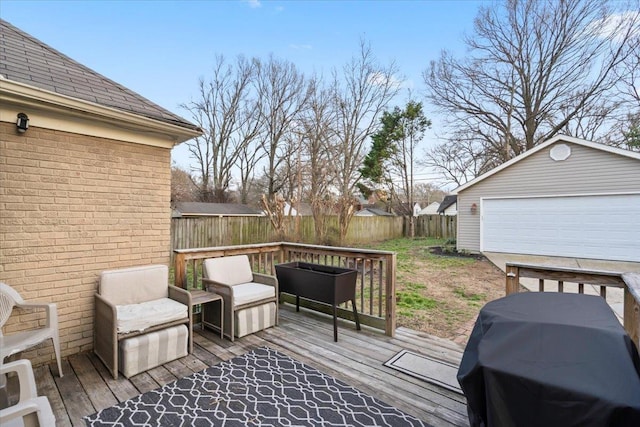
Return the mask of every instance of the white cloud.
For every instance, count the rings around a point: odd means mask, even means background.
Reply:
[[[260,8],[262,5],[260,0],[245,0],[251,8]]]
[[[640,12],[634,11],[628,11],[620,13],[612,14],[605,18],[594,21],[588,26],[588,30],[604,38],[613,36],[617,41],[626,34],[629,26],[632,25],[636,34],[640,31]]]
[[[394,87],[403,87],[403,81],[398,79],[394,76],[388,76],[382,73],[373,73],[368,76],[368,82],[374,85],[383,86],[388,83]]]
[[[288,46],[292,49],[299,50],[310,50],[312,49],[312,45],[308,44],[291,44]]]

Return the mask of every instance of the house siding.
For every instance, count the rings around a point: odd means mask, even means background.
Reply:
[[[16,134],[14,123],[0,123],[0,280],[12,286],[26,299],[57,303],[62,351],[64,356],[93,349],[94,294],[97,288],[99,274],[102,270],[152,263],[169,264],[170,255],[170,149],[162,148],[33,127],[23,134]],[[10,333],[36,326],[45,316],[16,311],[7,322],[5,332]],[[23,354],[35,364],[47,362],[55,358],[50,342]]]
[[[560,141],[548,147],[478,183],[458,192],[458,226],[457,241],[458,249],[473,252],[480,252],[480,238],[481,198],[494,197],[541,196],[580,194],[602,194],[632,192],[640,192],[640,161],[634,159],[573,143]],[[550,148],[562,143],[571,147],[571,156],[563,161],[553,161],[549,155]],[[476,214],[471,214],[471,206],[475,203],[478,209]]]

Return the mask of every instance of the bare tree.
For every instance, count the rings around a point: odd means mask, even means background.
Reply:
[[[234,169],[248,143],[258,135],[259,121],[254,112],[259,104],[255,98],[251,98],[250,90],[255,74],[255,65],[239,56],[234,64],[227,64],[224,57],[218,55],[211,79],[207,81],[202,78],[199,83],[199,98],[182,106],[189,111],[203,131],[203,135],[188,144],[189,150],[197,162],[201,180],[199,187],[202,201],[209,201],[226,202]]]
[[[377,126],[379,117],[390,101],[399,92],[399,85],[395,77],[397,69],[393,63],[385,67],[378,64],[370,45],[364,41],[360,41],[360,51],[342,69],[341,73],[334,71],[333,95],[336,123],[336,150],[331,162],[335,165],[337,174],[335,183],[338,193],[339,240],[344,241],[352,217],[355,212],[355,189],[359,176],[359,170],[364,155],[363,146]]]
[[[609,6],[616,3],[599,0],[509,0],[503,3],[481,8],[475,20],[474,33],[464,40],[469,50],[464,59],[457,59],[445,50],[424,74],[430,101],[450,118],[449,125],[466,134],[475,133],[473,152],[485,156],[484,164],[504,162],[561,132],[571,132],[578,137],[593,135],[593,125],[604,123],[595,121],[593,113],[606,114],[611,106],[604,102],[618,79],[614,72],[630,53],[628,47],[637,29],[638,14],[630,14],[619,20]]]
[[[433,202],[439,202],[443,200],[446,192],[432,183],[417,183],[414,187],[414,194],[416,201],[427,205]]]
[[[633,150],[640,151],[640,34],[628,45],[629,53],[625,60],[617,71],[617,75],[619,78],[617,89],[619,90],[620,100],[624,108],[624,114],[620,118],[616,127],[621,137],[618,143],[628,149]],[[640,10],[639,6],[636,10]]]
[[[198,189],[191,175],[185,170],[175,165],[172,165],[171,170],[171,203],[180,202],[190,202],[198,200]]]
[[[304,175],[301,181],[307,183],[308,195],[313,215],[316,238],[319,243],[326,243],[327,235],[327,216],[332,213],[334,201],[330,191],[330,186],[335,176],[335,168],[331,159],[332,146],[335,141],[334,125],[335,115],[331,101],[331,89],[323,87],[321,77],[315,77],[310,82],[310,96],[308,105],[300,119],[301,133],[306,162],[306,167],[300,172]]]
[[[618,80],[618,84],[617,88],[623,100],[631,104],[630,109],[640,109],[640,32],[637,32],[627,45],[624,59],[616,70],[616,75]],[[640,14],[640,0],[636,4],[636,15]],[[633,19],[633,15],[627,18],[628,19]]]
[[[258,136],[253,140],[243,146],[238,159],[239,183],[238,189],[240,202],[244,204],[252,204],[257,205],[260,203],[262,191],[256,183],[256,173],[260,161],[265,157],[265,153],[260,142],[262,138]]]
[[[457,132],[449,139],[437,145],[432,149],[427,152],[423,165],[433,168],[435,172],[441,176],[442,180],[437,183],[441,185],[452,183],[459,186],[497,166],[495,162],[495,158],[488,158],[482,150],[475,133],[468,135],[461,132]]]
[[[257,73],[256,87],[257,95],[261,102],[260,108],[254,112],[260,117],[263,132],[263,149],[265,153],[266,163],[264,173],[268,179],[267,190],[267,195],[270,199],[281,189],[289,172],[280,167],[287,157],[291,155],[284,143],[284,137],[289,133],[294,131],[297,117],[306,104],[308,92],[304,77],[291,62],[276,59],[271,55],[267,61],[254,60]]]

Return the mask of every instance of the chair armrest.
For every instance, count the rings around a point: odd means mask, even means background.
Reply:
[[[181,288],[171,285],[169,285],[168,290],[168,296],[169,298],[186,305],[191,308],[191,296],[190,292],[185,289]]]
[[[25,402],[20,402],[17,404],[4,409],[0,410],[0,425],[8,425],[11,420],[19,419],[24,420],[24,425],[55,426],[56,421],[49,402],[47,398],[43,396],[39,397],[35,397]],[[36,420],[32,419],[35,415]]]
[[[16,361],[0,365],[0,375],[4,375],[11,372],[15,372],[18,377],[18,381],[20,385],[20,391],[19,402],[23,402],[29,399],[37,397],[37,393],[34,376],[31,363],[28,359],[21,359]]]
[[[207,288],[212,287],[216,289],[220,289],[224,291],[226,288],[226,292],[231,293],[232,287],[233,286],[229,285],[215,281],[211,279],[206,278],[202,278],[202,284]],[[216,291],[217,293],[217,290],[213,290]]]
[[[116,306],[99,294],[95,294],[95,308],[94,331],[94,351],[105,364],[115,378],[117,378],[117,345],[118,341],[117,330],[117,313]]]
[[[44,309],[46,313],[46,327],[50,327],[54,326],[58,324],[57,307],[56,303],[49,303],[27,302],[16,304],[17,308],[29,310],[40,309]]]
[[[253,280],[254,282],[272,286],[276,287],[276,291],[278,287],[278,285],[277,279],[275,276],[259,273],[255,273],[254,271],[253,276]]]
[[[108,325],[112,325],[115,329],[117,318],[117,311],[116,306],[106,299],[99,294],[95,294],[96,326],[101,328],[105,325],[105,321]]]
[[[233,287],[229,285],[225,284],[206,278],[202,278],[203,289],[204,288],[209,291],[217,293],[223,297],[225,306],[233,307]]]

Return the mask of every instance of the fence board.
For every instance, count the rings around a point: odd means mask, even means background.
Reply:
[[[415,218],[415,237],[429,237],[447,239],[456,239],[457,223],[457,216],[437,215],[422,215]],[[408,230],[408,220],[407,218],[405,229]]]
[[[185,217],[181,218],[173,218],[171,222],[171,253],[173,262],[174,250],[179,249],[240,245],[275,242],[283,239],[276,234],[267,217]],[[408,219],[401,217],[353,217],[344,244],[354,245],[403,237],[404,230],[409,229],[403,222],[408,223]],[[299,233],[295,233],[295,218],[290,218],[287,235],[284,240],[310,244],[338,243],[337,235],[338,225],[337,217],[329,217],[327,221],[329,230],[334,230],[326,242],[318,241],[312,216],[299,217]],[[456,216],[426,215],[416,218],[416,237],[456,238]]]

